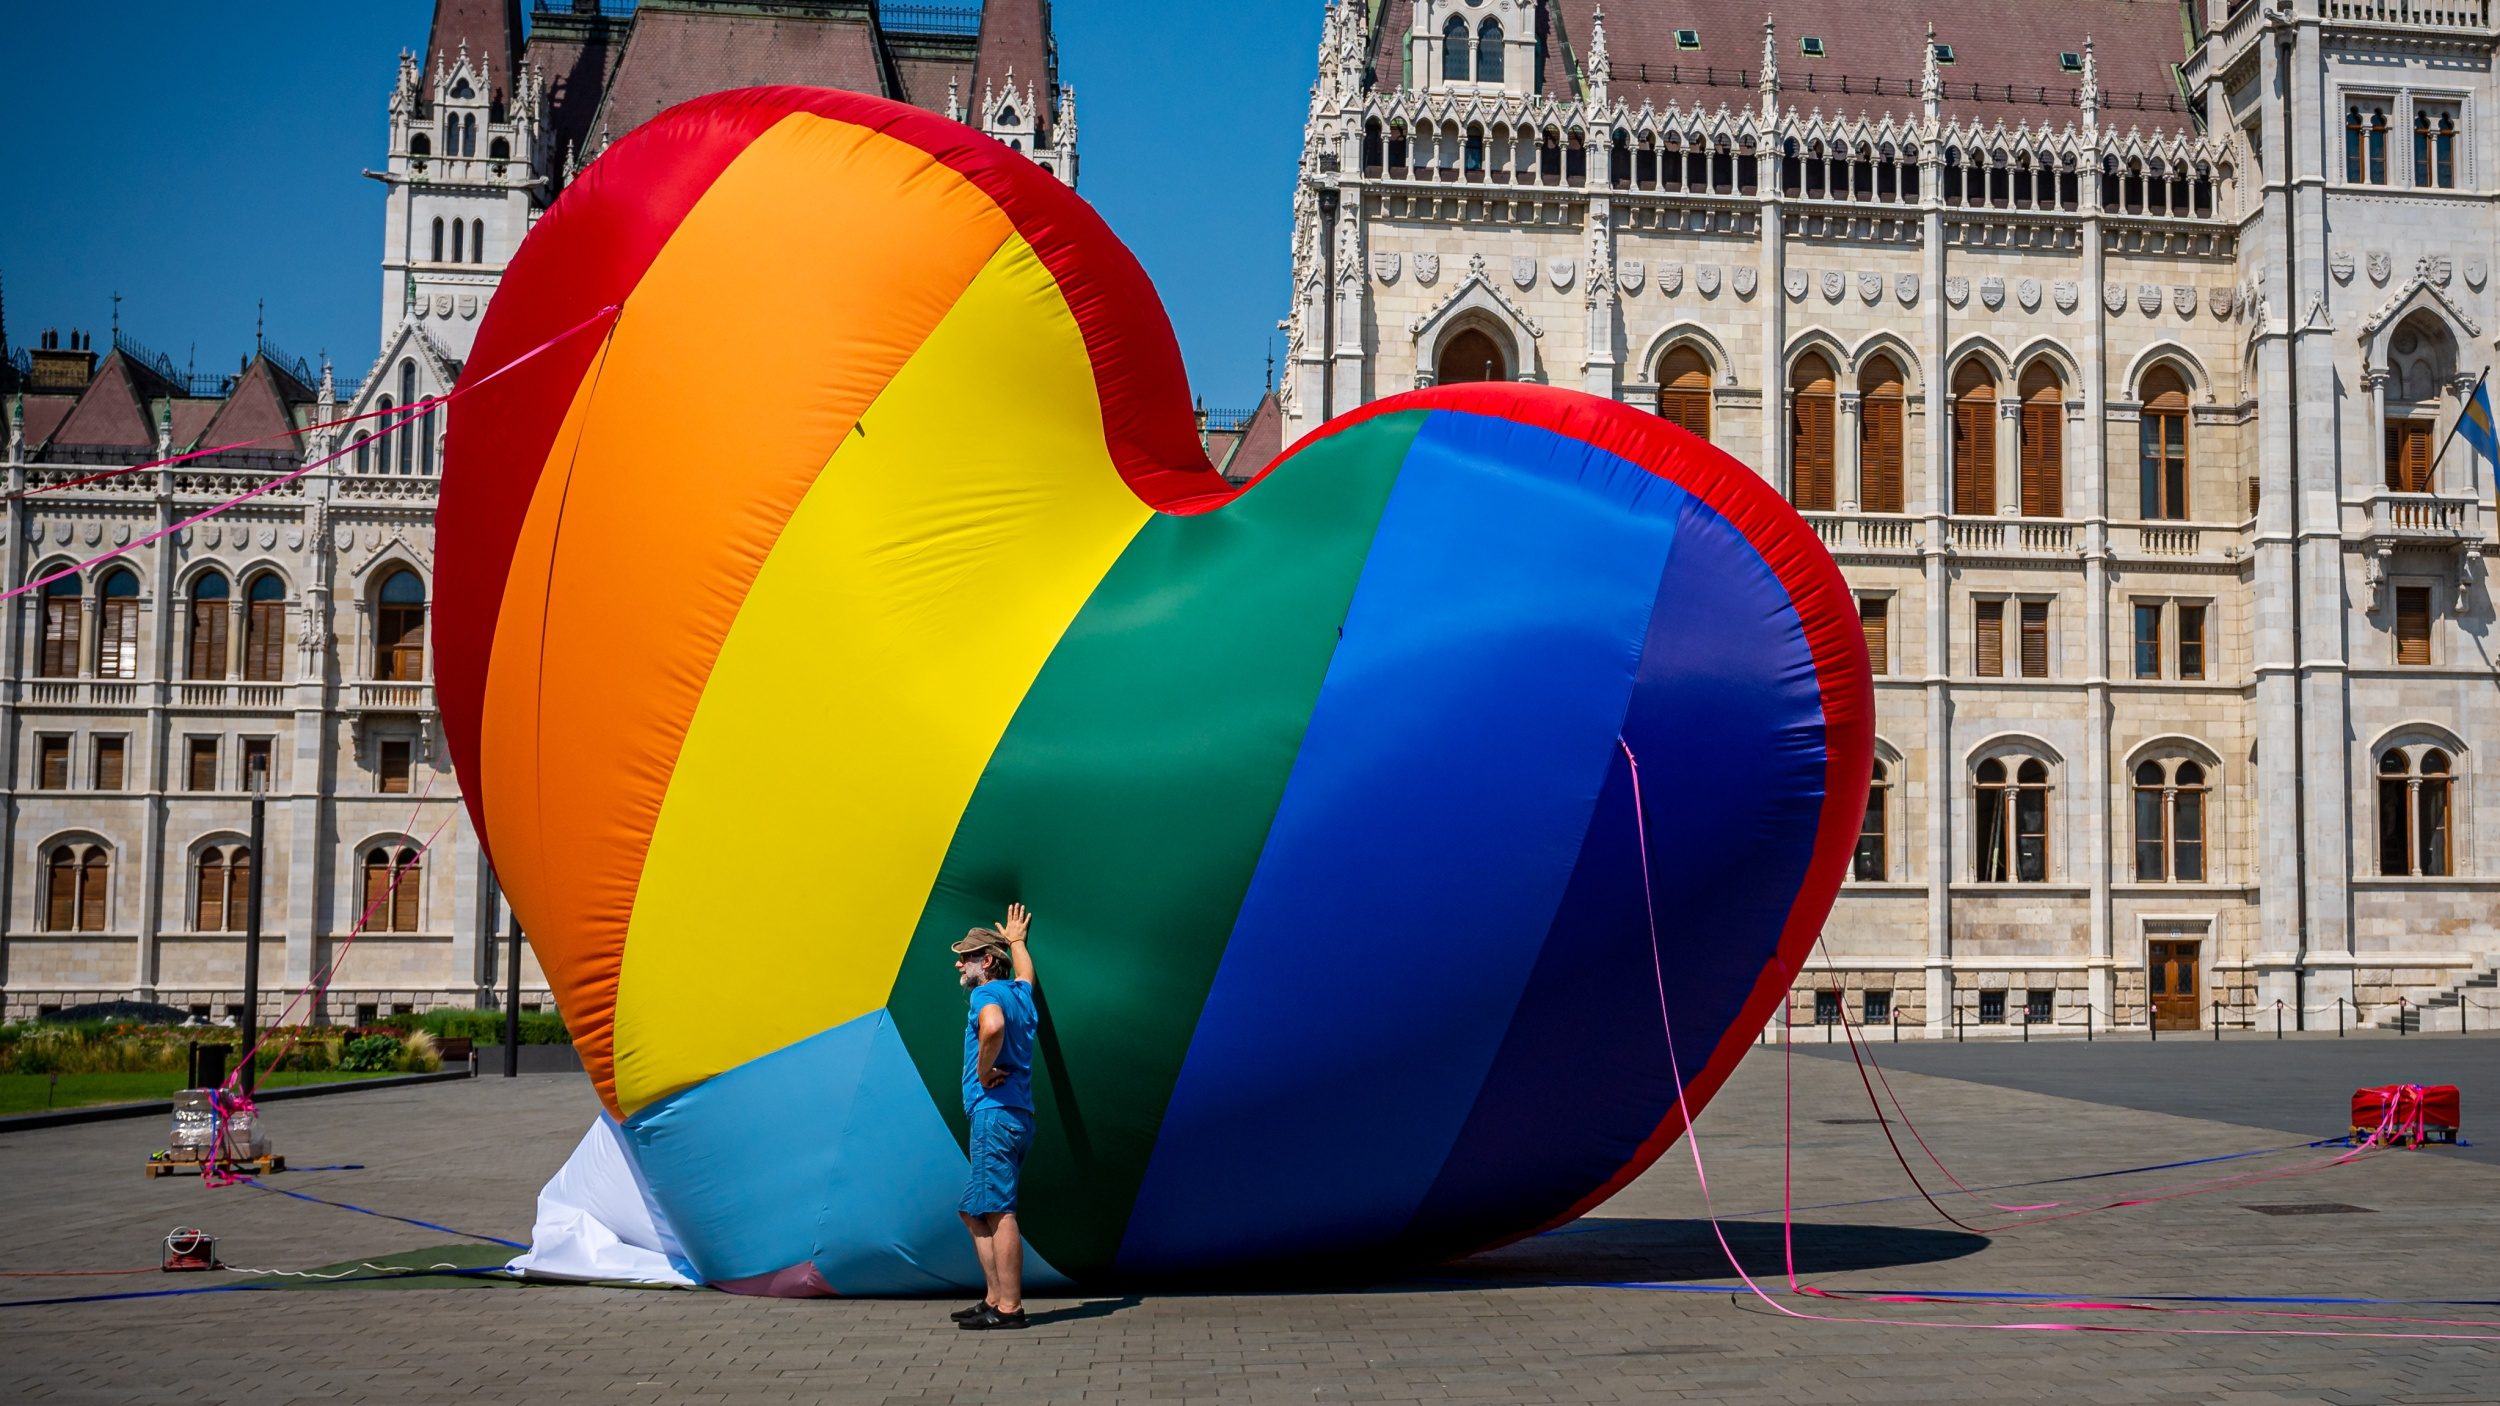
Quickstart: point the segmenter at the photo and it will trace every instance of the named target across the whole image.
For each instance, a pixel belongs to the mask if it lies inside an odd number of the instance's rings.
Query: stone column
[[[1838,501],[1841,511],[1854,514],[1859,511],[1862,503],[1861,446],[1861,396],[1853,383],[1838,391],[1834,446]]]
[[[1336,230],[1335,307],[1331,383],[1332,414],[1343,414],[1363,402],[1364,322],[1367,299],[1366,261],[1363,251],[1362,195],[1359,189],[1345,194],[1339,203]]]
[[[1942,157],[1930,110],[1928,134],[1919,148],[1923,259],[1921,298],[1924,312],[1921,378],[1925,400],[1924,480],[1906,506],[1923,514],[1922,561],[1927,602],[1927,650],[1924,679],[1928,953],[1926,961],[1927,1027],[1937,1034],[1950,1027],[1953,990],[1950,885],[1958,870],[1953,821],[1963,801],[1959,767],[1952,753],[1950,666],[1953,569],[1945,551],[1949,486],[1950,418],[1947,309],[1942,293],[1946,265],[1941,196]]]
[[[2000,386],[1996,409],[1998,420],[1995,448],[1995,511],[2001,517],[2017,517],[2021,511],[2020,455],[2021,447],[2021,405],[2018,386],[2009,374],[2008,381]]]

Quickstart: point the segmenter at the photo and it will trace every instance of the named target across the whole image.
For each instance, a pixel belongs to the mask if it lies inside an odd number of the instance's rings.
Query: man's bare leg
[[[997,1268],[998,1252],[991,1224],[997,1218],[988,1216],[979,1217],[959,1212],[959,1217],[965,1224],[972,1238],[974,1248],[985,1282],[984,1301],[995,1306],[1001,1302]],[[1017,1246],[1020,1279],[1021,1242]]]
[[[993,1220],[990,1257],[985,1266],[993,1292],[990,1301],[1000,1313],[1014,1313],[1022,1310],[1021,1291],[1023,1248],[1017,1216],[1014,1212],[1003,1212],[987,1219]]]

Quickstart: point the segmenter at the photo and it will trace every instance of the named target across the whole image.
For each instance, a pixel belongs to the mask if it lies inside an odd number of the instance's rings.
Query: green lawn
[[[0,1074],[0,1116],[41,1111],[46,1109],[168,1099],[184,1085],[180,1071],[145,1073],[88,1073],[59,1075],[56,1086],[52,1076],[35,1074]],[[260,1088],[333,1083],[382,1076],[334,1071],[312,1072],[286,1071],[262,1075]]]

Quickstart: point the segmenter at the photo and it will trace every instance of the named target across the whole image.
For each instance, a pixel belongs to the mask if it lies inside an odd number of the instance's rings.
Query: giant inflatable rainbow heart
[[[1380,1263],[1463,1252],[1585,1212],[1646,1168],[1681,1131],[1675,1073],[1698,1108],[1774,1011],[1826,915],[1859,824],[1871,749],[1871,688],[1850,594],[1810,530],[1748,469],[1636,408],[1532,385],[1460,386],[1386,398],[1327,424],[1238,491],[1205,466],[1174,340],[1145,275],[1086,205],[1019,154],[940,117],[855,94],[784,88],[725,93],[665,113],[598,158],[529,236],[494,299],[467,376],[513,367],[454,409],[439,523],[438,671],[447,737],[477,828],[653,1198],[704,1278],[765,1291],[920,1292],[981,1282],[954,1209],[966,1169],[959,1083],[964,1011],[947,944],[1018,898],[1033,907],[1043,1024],[1022,1216],[1038,1281],[1196,1275],[1312,1259]]]

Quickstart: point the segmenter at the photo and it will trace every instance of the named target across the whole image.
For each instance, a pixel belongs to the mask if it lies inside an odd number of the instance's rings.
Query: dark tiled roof
[[[896,95],[901,100],[934,112],[944,113],[947,103],[948,79],[956,80],[958,101],[968,113],[978,105],[979,91],[972,78],[974,67],[971,63],[937,58],[897,57],[895,67],[901,79],[902,91]]]
[[[532,33],[523,60],[545,73],[549,91],[550,124],[558,154],[591,146],[594,136],[591,125],[625,48],[622,24],[607,22],[584,28],[544,25]]]
[[[490,86],[490,100],[499,111],[509,100],[523,27],[520,0],[437,0],[426,52],[421,56],[425,67],[421,89],[423,100],[430,103],[437,59],[447,65],[456,61],[464,41],[472,63],[485,66]]]
[[[1265,393],[1251,415],[1234,437],[1228,453],[1220,454],[1210,445],[1210,458],[1224,475],[1237,481],[1246,480],[1263,470],[1283,448],[1281,407],[1273,390]]]
[[[116,348],[107,355],[84,391],[48,441],[50,446],[142,450],[153,449],[157,438],[155,420],[148,405],[153,399],[174,397],[175,388],[164,378]]]
[[[2175,0],[1992,0],[1955,7],[1844,0],[1784,0],[1780,5],[1731,7],[1694,0],[1621,0],[1605,14],[1612,96],[1628,103],[1741,109],[1758,103],[1764,17],[1776,16],[1781,102],[1788,108],[1838,115],[1918,113],[1926,25],[1934,22],[1937,42],[1952,46],[1956,61],[1940,68],[1948,120],[2061,125],[2072,120],[2080,75],[2061,68],[2061,53],[2081,53],[2088,37],[2095,45],[2104,125],[2176,130],[2190,122],[2171,70],[2188,52],[2181,11]],[[1538,90],[1559,99],[1572,97],[1588,59],[1598,0],[1548,0],[1538,8],[1546,59]],[[1411,0],[1384,0],[1374,44],[1374,87],[1383,91],[1403,84],[1403,37],[1412,20]],[[1699,32],[1700,48],[1679,49],[1674,35],[1685,27]],[[1807,36],[1823,40],[1824,57],[1805,58],[1799,44]]]
[[[669,107],[713,92],[766,84],[804,84],[890,96],[865,17],[792,14],[768,15],[703,12],[670,8],[640,11],[595,121],[611,138],[619,137]]]
[[[314,393],[279,368],[265,356],[256,356],[229,392],[193,447],[249,443],[254,454],[284,453],[292,456],[300,452],[296,407],[314,400]],[[179,418],[176,426],[178,443],[182,441]]]
[[[178,453],[187,452],[204,444],[225,442],[205,439],[208,427],[216,421],[225,403],[219,400],[185,398],[174,400],[171,405],[172,449]]]
[[[1006,86],[1011,80],[1020,93],[1029,83],[1035,92],[1037,111],[1033,114],[1037,133],[1047,140],[1048,127],[1057,105],[1057,79],[1052,57],[1049,0],[986,0],[983,10],[978,55],[965,101],[968,109],[977,106],[983,85]],[[943,107],[942,91],[936,106]]]
[[[28,454],[47,443],[77,403],[77,397],[57,394],[27,394],[22,401],[23,438]]]

